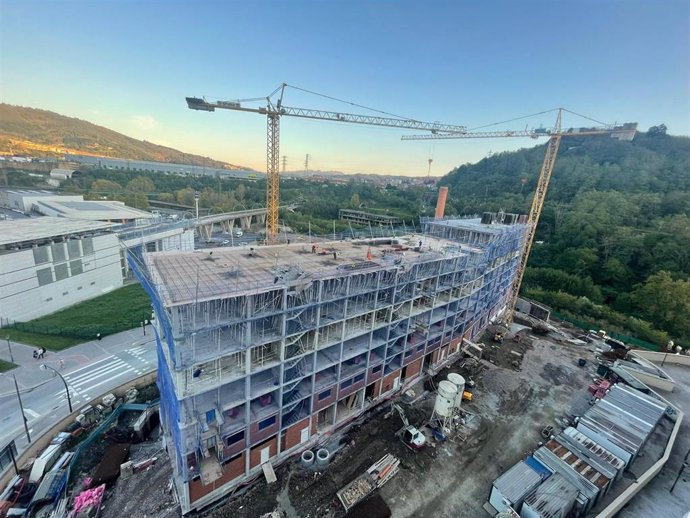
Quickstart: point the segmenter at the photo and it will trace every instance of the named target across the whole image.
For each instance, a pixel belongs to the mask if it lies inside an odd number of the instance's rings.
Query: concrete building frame
[[[439,221],[424,220],[422,234],[401,238],[322,245],[329,253],[364,254],[358,249],[367,248],[367,259],[327,268],[311,268],[317,258],[297,244],[260,248],[269,259],[255,260],[228,249],[221,258],[198,253],[130,253],[130,267],[151,297],[155,313],[161,399],[161,420],[173,466],[175,485],[183,513],[203,508],[261,471],[264,462],[278,463],[419,379],[428,369],[440,367],[459,351],[463,340],[477,336],[504,307],[511,293],[524,225],[484,225],[474,219],[450,219]],[[294,253],[301,267],[279,265],[278,255]],[[213,277],[208,273],[214,267],[224,275]]]

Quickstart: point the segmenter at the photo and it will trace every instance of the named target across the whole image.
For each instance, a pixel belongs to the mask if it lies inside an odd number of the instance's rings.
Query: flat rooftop
[[[40,209],[44,207],[60,214],[64,217],[89,220],[118,220],[147,219],[155,217],[151,213],[138,209],[126,206],[124,203],[113,201],[61,201],[57,199],[50,199],[46,200],[38,200],[36,203]]]
[[[72,234],[76,234],[85,233],[109,228],[113,225],[107,222],[76,220],[66,218],[44,217],[39,218],[21,219],[9,221],[0,221],[0,246],[4,246],[64,236]]]
[[[236,295],[248,292],[261,292],[269,290],[276,286],[308,284],[311,280],[332,277],[339,277],[354,273],[365,273],[387,268],[404,267],[437,259],[463,256],[480,250],[478,248],[426,235],[412,234],[393,238],[367,240],[320,242],[316,253],[312,253],[311,243],[297,243],[268,246],[203,249],[192,252],[159,252],[146,254],[146,259],[153,282],[157,285],[165,306],[171,306]],[[422,240],[422,252],[412,250],[419,245]],[[393,249],[393,243],[400,245],[398,250]]]
[[[451,219],[436,220],[431,219],[426,223],[443,226],[450,226],[452,227],[478,231],[493,234],[500,234],[516,227],[525,228],[524,224],[517,223],[511,225],[499,223],[485,224],[481,222],[481,218],[449,218]]]

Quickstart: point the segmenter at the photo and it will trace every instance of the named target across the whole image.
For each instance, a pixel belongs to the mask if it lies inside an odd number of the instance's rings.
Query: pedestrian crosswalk
[[[151,364],[145,357],[150,353],[145,347],[136,347],[115,355],[110,355],[85,367],[75,370],[64,376],[72,393],[76,394],[80,399],[88,400],[91,396],[96,396],[107,389],[106,385],[115,386],[114,380],[121,378],[125,379],[140,375],[151,370]]]
[[[126,349],[125,352],[133,356],[140,361],[146,365],[150,365],[150,361],[145,358],[150,354],[150,350],[144,347],[140,346],[141,347],[130,348],[132,349]]]

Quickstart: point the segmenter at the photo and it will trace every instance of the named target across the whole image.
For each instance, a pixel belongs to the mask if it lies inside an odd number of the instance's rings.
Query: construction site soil
[[[298,456],[276,467],[277,482],[269,485],[261,475],[219,504],[196,515],[205,518],[254,518],[276,511],[274,515],[290,518],[339,518],[347,515],[335,493],[389,452],[400,460],[400,471],[378,491],[397,517],[435,517],[482,516],[493,480],[510,466],[538,447],[541,429],[550,425],[557,431],[564,426],[564,419],[581,414],[588,406],[587,386],[595,376],[592,347],[567,343],[575,334],[562,329],[545,337],[534,335],[527,329],[519,326],[513,329],[521,336],[508,335],[500,345],[493,342],[494,329],[488,329],[482,341],[486,345],[483,360],[463,359],[437,373],[423,384],[419,383],[397,400],[412,425],[420,427],[427,423],[432,413],[435,398],[434,389],[450,372],[458,372],[469,382],[474,382],[472,401],[463,402],[464,424],[459,421],[447,441],[437,442],[428,428],[423,428],[429,444],[419,452],[411,451],[396,435],[402,428],[401,418],[385,402],[355,421],[348,430],[323,439],[320,445],[333,452],[330,464],[319,471],[303,468]],[[108,492],[102,517],[171,518],[179,515],[169,488],[170,467],[168,459],[157,444],[148,447],[158,452],[156,463],[147,470],[117,484]],[[588,360],[584,368],[577,365],[580,358]],[[132,458],[135,454],[142,445],[132,445]]]
[[[269,486],[262,477],[241,495],[214,509],[201,514],[208,518],[255,517],[274,511],[288,518],[339,518],[346,514],[335,493],[388,452],[401,460],[400,472],[379,490],[396,517],[439,517],[482,516],[492,482],[498,475],[538,446],[541,430],[549,424],[557,429],[565,424],[563,419],[582,413],[587,407],[588,393],[584,390],[594,376],[593,352],[586,347],[571,345],[565,341],[573,336],[566,332],[547,337],[532,335],[527,329],[520,329],[517,341],[511,334],[501,345],[492,341],[495,329],[488,329],[484,337],[485,351],[483,360],[464,359],[443,370],[399,399],[411,424],[421,426],[429,420],[434,404],[434,387],[451,372],[457,372],[475,383],[473,401],[464,403],[465,421],[446,442],[436,442],[429,429],[425,429],[429,445],[417,453],[406,447],[395,435],[403,427],[397,413],[391,413],[390,404],[382,404],[361,418],[346,433],[324,440],[324,446],[336,452],[329,466],[320,472],[304,469],[298,458],[285,463],[275,470],[279,481]],[[588,360],[584,368],[577,366],[580,358]]]

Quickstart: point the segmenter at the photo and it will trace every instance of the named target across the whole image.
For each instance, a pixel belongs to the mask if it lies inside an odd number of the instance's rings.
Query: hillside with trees
[[[542,301],[565,314],[635,335],[661,345],[670,337],[690,346],[690,138],[667,135],[663,124],[637,135],[633,142],[622,142],[605,137],[571,138],[563,139],[536,236],[522,290],[523,295]],[[463,165],[448,174],[440,183],[449,186],[449,212],[466,213],[502,210],[524,213],[528,210],[545,152],[545,145],[498,154],[474,164]]]
[[[632,142],[622,142],[604,137],[564,137],[523,284],[522,294],[547,304],[562,314],[611,331],[618,331],[663,346],[670,338],[690,346],[690,138],[668,136],[663,125],[638,134]],[[296,211],[281,211],[281,222],[302,233],[327,234],[346,231],[355,226],[337,219],[339,208],[354,208],[396,216],[418,226],[418,216],[432,214],[436,189],[390,185],[383,187],[361,182],[323,183],[299,179],[281,180],[281,203],[298,203]],[[63,183],[62,190],[83,194],[89,199],[116,198],[136,207],[147,209],[151,199],[194,206],[194,191],[200,192],[200,206],[216,213],[265,206],[265,181],[207,177],[194,178],[153,173],[85,168],[83,176]],[[485,211],[528,212],[546,146],[540,146],[494,155],[477,163],[460,166],[438,182],[451,188],[445,214],[479,214]],[[42,180],[18,173],[8,173],[9,186],[35,186]]]
[[[174,163],[233,169],[237,169],[242,167],[196,155],[185,153],[175,149],[135,139],[109,129],[75,118],[68,117],[49,111],[11,105],[2,103],[0,107],[0,153],[11,154],[26,154],[42,156],[61,156],[65,153],[85,154],[98,156]]]

